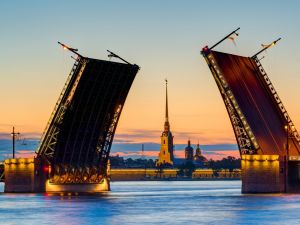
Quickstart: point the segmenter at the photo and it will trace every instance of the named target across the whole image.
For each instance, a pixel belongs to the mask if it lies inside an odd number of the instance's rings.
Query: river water
[[[0,224],[66,224],[70,225],[85,224],[115,224],[119,225],[128,224],[216,224],[220,225],[231,224],[300,224],[300,195],[244,195],[240,193],[241,181],[139,181],[135,182],[111,182],[112,191],[103,195],[77,196],[48,196],[44,194],[10,194],[0,193]],[[0,192],[3,192],[3,183],[0,183]]]

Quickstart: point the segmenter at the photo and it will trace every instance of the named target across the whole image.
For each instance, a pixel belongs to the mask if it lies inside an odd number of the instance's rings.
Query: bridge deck
[[[107,136],[108,129],[114,119],[113,117],[118,108],[123,106],[128,92],[139,67],[128,64],[111,62],[93,59],[89,59],[82,74],[69,107],[64,115],[63,122],[60,126],[60,130],[54,156],[54,164],[67,164],[75,166],[94,165],[98,165],[101,156],[96,147],[99,145],[99,141],[104,143]]]
[[[264,82],[257,66],[254,60],[250,58],[213,51],[211,51],[218,64],[233,94],[247,121],[250,126],[263,154],[277,154],[284,155],[286,151],[286,147],[285,147],[287,140],[285,127],[286,123],[279,109]],[[289,151],[290,155],[300,155],[296,148],[299,148],[298,143],[290,139],[290,149]]]

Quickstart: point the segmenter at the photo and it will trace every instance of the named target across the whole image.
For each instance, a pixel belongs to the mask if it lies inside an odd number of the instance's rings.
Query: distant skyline
[[[121,157],[130,158],[141,158],[142,156],[148,158],[157,159],[160,147],[160,143],[144,143],[144,152],[142,153],[142,143],[126,143],[126,144],[115,142],[112,146],[112,150],[111,155],[115,156],[117,155]],[[236,144],[219,144],[215,145],[200,145],[203,155],[208,159],[221,159],[228,156],[232,156],[239,157],[238,153],[238,149]],[[16,142],[16,157],[34,157],[34,151],[38,146],[38,140],[29,139],[24,141],[22,140]],[[0,161],[5,159],[11,157],[12,152],[11,148],[12,144],[11,140],[7,139],[2,139],[0,142]],[[184,158],[184,149],[187,145],[187,143],[183,144],[175,144],[175,158]],[[194,151],[196,148],[196,143],[192,143],[194,148]]]
[[[218,1],[139,1],[74,1],[70,3],[58,1],[5,1],[0,3],[0,25],[1,29],[0,56],[0,139],[8,139],[13,125],[26,138],[39,138],[44,129],[73,63],[70,53],[62,50],[56,41],[60,41],[76,48],[85,56],[108,60],[106,49],[113,51],[130,62],[138,64],[141,68],[134,82],[127,99],[117,129],[114,143],[124,147],[141,143],[159,143],[164,121],[164,79],[168,78],[169,88],[169,109],[171,129],[173,133],[175,146],[187,143],[188,138],[195,144],[199,141],[200,145],[217,146],[215,151],[225,145],[237,145],[227,113],[216,85],[208,68],[200,53],[201,48],[206,45],[211,46],[237,27],[241,27],[235,46],[231,41],[226,41],[215,50],[250,56],[260,50],[262,44],[268,44],[279,37],[283,37],[277,46],[264,53],[263,65],[297,128],[300,129],[299,83],[300,39],[300,26],[299,1]],[[127,152],[136,152],[137,148],[133,148]],[[118,148],[113,147],[113,152],[117,154]],[[236,148],[231,151],[238,154]],[[0,140],[0,147],[5,145]]]

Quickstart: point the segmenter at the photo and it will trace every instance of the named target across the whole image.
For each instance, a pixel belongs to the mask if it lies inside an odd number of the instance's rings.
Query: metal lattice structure
[[[286,140],[287,132],[285,128],[286,125],[295,128],[275,89],[257,57],[251,58],[213,51],[207,47],[203,49],[202,53],[210,69],[219,89],[231,121],[233,128],[241,154],[273,154],[286,155]],[[296,129],[291,130],[293,131],[288,130],[293,137],[291,143],[289,143],[289,156],[300,156],[300,148],[299,135]]]
[[[106,169],[110,151],[114,135],[120,115],[128,93],[134,79],[139,69],[138,65],[133,65],[127,62],[123,63],[87,58],[78,54],[78,56],[52,113],[41,140],[38,150],[38,156],[47,160],[51,166],[51,181],[55,183],[95,183],[100,182],[102,178],[106,176]]]
[[[53,157],[55,150],[55,146],[57,142],[57,136],[59,132],[59,124],[61,124],[65,112],[69,105],[70,101],[69,100],[73,97],[71,89],[75,90],[74,89],[78,83],[86,64],[86,61],[79,56],[75,61],[70,73],[64,86],[52,112],[46,127],[43,133],[40,144],[38,152],[39,155],[44,155],[42,156],[46,157],[50,162]]]
[[[213,56],[210,51],[209,52],[203,53],[203,55],[210,69],[220,91],[222,97],[230,119],[239,148],[241,154],[257,154],[259,147],[251,129],[242,111],[237,103],[237,101],[234,96],[232,91],[218,65],[215,58]]]
[[[289,127],[293,127],[293,130],[291,130],[291,134],[289,135],[299,144],[296,146],[300,146],[300,138],[299,134],[294,125],[294,124],[290,118],[290,117],[279,96],[276,91],[267,74],[262,66],[262,65],[256,55],[255,57],[252,57],[252,58],[256,64],[257,68],[258,68],[261,79],[265,86],[269,91],[270,96],[272,96],[273,101],[277,106],[279,113],[283,119]],[[297,148],[299,152],[300,149]]]

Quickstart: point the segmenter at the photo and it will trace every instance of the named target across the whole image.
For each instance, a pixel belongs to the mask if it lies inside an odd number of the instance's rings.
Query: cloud
[[[114,138],[113,143],[116,144],[130,143],[132,143],[132,141],[124,139],[122,139]]]
[[[221,159],[228,156],[233,156],[237,158],[239,157],[239,152],[238,148],[236,144],[213,144],[211,145],[200,145],[200,147],[204,156],[209,159]],[[142,143],[117,143],[112,145],[111,154],[114,155],[118,155],[124,157],[128,157],[137,158],[142,156]],[[150,143],[144,143],[144,157],[157,158],[160,150],[160,144],[156,143]],[[179,144],[175,146],[174,153],[175,157],[180,158],[184,158],[184,150],[187,144]],[[196,145],[192,145],[193,148],[196,149]]]
[[[211,158],[215,160],[218,159],[227,158],[225,157],[231,156],[236,158],[240,158],[240,154],[238,150],[229,150],[221,151],[223,150],[219,150],[215,151],[209,151],[204,153],[206,154],[204,154],[206,158],[210,159]]]
[[[144,146],[144,156],[150,158],[157,158],[160,150],[160,144],[152,142],[138,142],[140,143],[131,142],[128,140],[118,139],[116,138],[113,143],[111,150],[111,155],[117,155],[125,157],[129,157],[138,158],[142,156],[142,143]],[[200,145],[203,154],[208,158],[221,158],[226,157],[230,155],[235,157],[239,156],[238,148],[236,144],[207,144],[205,145]],[[25,141],[21,140],[16,140],[16,153],[17,157],[32,157],[37,149],[39,143],[39,139],[25,139]],[[0,139],[0,160],[11,157],[12,155],[12,141],[9,139]],[[184,150],[187,145],[185,142],[180,144],[176,144],[174,152],[176,158],[184,158]],[[196,150],[196,145],[194,144],[191,146]]]
[[[147,143],[113,143],[111,151],[113,152],[122,151],[141,151],[142,149],[142,144],[144,145],[144,149],[145,151],[154,150],[158,150],[160,149],[160,145],[157,143],[145,142]]]
[[[23,132],[25,133],[20,133],[20,135],[17,135],[17,139],[40,139],[41,135],[41,133],[37,132]],[[11,140],[11,133],[9,132],[0,132],[0,139],[7,139]],[[17,130],[16,132],[18,132]]]
[[[38,140],[34,139],[29,139],[24,141],[22,140],[16,140],[15,146],[16,152],[16,157],[32,157],[34,153],[38,146]],[[6,158],[12,157],[12,141],[8,139],[0,139],[0,160],[4,160]]]
[[[18,150],[16,156],[22,158],[32,158],[36,155],[34,151],[32,150]]]
[[[158,156],[159,151],[144,151],[144,153],[135,151],[128,151],[126,152],[114,152],[110,154],[113,156],[117,156],[117,155],[121,157],[128,157],[139,158],[143,156],[149,158],[157,158]]]
[[[139,158],[143,156],[147,158],[157,159],[158,157],[159,152],[158,150],[154,150],[152,151],[144,151],[144,153],[135,151],[124,151],[112,152],[111,155],[113,156],[117,156],[128,158],[128,157],[135,158]],[[208,159],[215,159],[213,160],[225,158],[229,156],[234,156],[232,157],[238,158],[240,157],[239,152],[240,151],[234,150],[230,150],[232,151],[227,150],[223,151],[217,150],[213,150],[215,151],[207,151],[203,152],[203,155]],[[181,151],[175,151],[174,154],[175,158],[184,158],[185,156],[184,150],[179,150]]]
[[[11,139],[11,134],[9,133],[0,132],[0,139]]]
[[[115,135],[116,141],[113,142],[122,142],[133,143],[150,142],[154,140],[159,140],[160,134],[161,136],[161,131],[157,130],[151,130],[133,129],[129,129],[125,131],[127,132],[117,133]]]
[[[189,131],[191,132],[177,131],[176,130],[172,132],[174,136],[174,143],[182,143],[187,142],[188,139],[192,140],[195,143],[199,141],[200,144],[226,144],[234,143],[235,139],[226,137],[229,135],[217,131],[213,131],[214,136],[207,134],[213,132],[203,132]],[[115,135],[115,139],[114,143],[132,143],[153,142],[159,142],[162,130],[152,130],[132,129],[128,129],[121,132],[117,132]],[[219,136],[217,140],[215,139],[215,135]]]

